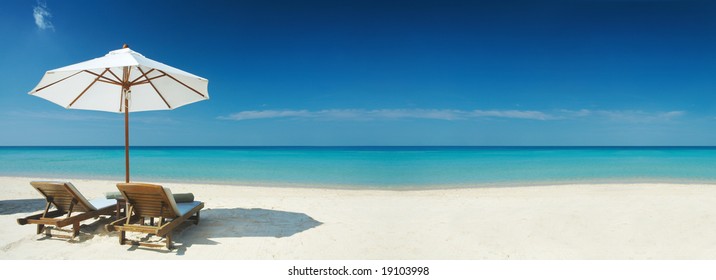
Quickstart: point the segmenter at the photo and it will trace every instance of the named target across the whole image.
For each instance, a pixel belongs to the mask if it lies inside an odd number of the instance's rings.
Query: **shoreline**
[[[716,188],[715,184],[598,184],[446,189],[403,191],[240,186],[163,183],[174,192],[191,192],[206,205],[199,225],[182,226],[173,239],[177,248],[173,251],[155,250],[118,245],[116,233],[107,233],[103,227],[110,219],[90,220],[82,223],[80,236],[73,242],[36,235],[34,226],[19,226],[15,220],[40,210],[45,202],[28,183],[39,178],[0,177],[0,259],[342,259],[403,259],[407,260],[430,259],[462,260],[487,259],[714,259],[716,255]],[[78,179],[70,181],[89,199],[117,189],[112,181]]]
[[[545,181],[529,182],[523,181],[492,183],[453,184],[435,185],[420,185],[416,186],[406,185],[397,186],[393,185],[386,186],[370,185],[347,185],[323,183],[319,184],[287,183],[277,182],[273,183],[257,182],[221,182],[194,180],[132,180],[132,182],[165,185],[197,185],[231,187],[269,188],[290,189],[314,189],[359,191],[363,190],[408,192],[413,191],[448,190],[457,189],[479,189],[502,188],[543,187],[590,185],[642,185],[646,184],[655,185],[716,185],[716,181],[708,180],[687,180],[678,178],[664,179],[642,179],[611,179],[584,181]],[[0,175],[0,180],[8,179],[9,180],[26,179],[42,181],[71,181],[71,179],[47,176],[36,177],[32,176],[12,176]],[[123,183],[123,180],[113,180],[102,177],[83,176],[76,176],[75,180]]]

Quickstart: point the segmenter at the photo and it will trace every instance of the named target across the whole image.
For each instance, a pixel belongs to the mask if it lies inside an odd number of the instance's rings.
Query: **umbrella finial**
[[[128,44],[125,43],[125,45],[124,43],[122,48],[129,48]]]

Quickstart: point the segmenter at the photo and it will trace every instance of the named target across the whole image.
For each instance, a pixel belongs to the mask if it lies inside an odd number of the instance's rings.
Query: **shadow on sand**
[[[98,235],[106,235],[107,233],[103,226],[114,220],[109,217],[100,217],[96,219],[89,219],[81,222],[80,231],[79,235],[72,240],[46,236],[43,234],[37,234],[37,240],[58,240],[73,243],[81,243],[91,239]],[[46,199],[18,199],[16,200],[0,200],[0,215],[10,215],[24,213],[28,214],[42,212],[46,204]],[[63,228],[57,228],[49,226],[45,228],[45,232],[49,231],[54,235],[71,235],[71,226],[67,226]],[[34,224],[22,225],[22,230],[29,232],[34,232],[37,226]]]
[[[44,209],[46,201],[45,199],[19,199],[15,200],[0,200],[0,215],[5,215],[21,213],[27,213],[41,211]]]
[[[159,250],[163,252],[184,255],[187,249],[194,244],[213,245],[220,244],[212,239],[219,238],[264,237],[282,238],[291,236],[318,226],[322,223],[303,213],[290,212],[274,210],[233,208],[234,209],[210,209],[202,210],[200,223],[196,227],[193,223],[185,222],[174,230],[173,239],[175,248],[173,251]],[[132,246],[128,250],[146,249],[141,247]],[[148,240],[143,237],[143,241]],[[157,249],[147,249],[155,251]]]
[[[94,219],[88,219],[82,222],[78,236],[72,239],[67,239],[47,236],[40,234],[38,240],[56,240],[71,243],[82,243],[92,239],[96,236],[107,236],[108,234],[104,227],[107,224],[115,220],[113,217],[101,217]],[[44,230],[47,232],[48,230],[54,235],[71,235],[71,225],[63,228],[48,227]],[[36,225],[27,225],[28,230],[35,230]]]
[[[216,238],[265,237],[280,238],[289,237],[298,233],[320,226],[322,223],[303,213],[290,212],[277,210],[233,208],[234,209],[207,209],[201,211],[201,220],[199,225],[186,222],[176,228],[173,233],[173,237],[175,249],[171,251],[165,250],[158,251],[182,255],[194,244],[215,245],[220,243],[212,240]],[[52,237],[39,236],[38,240],[60,240],[71,243],[81,243],[92,239],[96,236],[117,236],[116,232],[109,233],[103,227],[115,219],[108,217],[102,217],[98,219],[90,219],[82,222],[79,236],[72,240],[60,239]],[[0,215],[6,215],[41,211],[45,204],[45,199],[20,199],[18,200],[0,200]],[[69,234],[69,227],[61,229],[52,229],[53,234]],[[150,236],[142,235],[140,241],[149,241],[158,238]],[[130,246],[128,250],[133,251],[139,249],[157,250],[134,246]],[[34,231],[36,225],[29,225],[25,230]]]

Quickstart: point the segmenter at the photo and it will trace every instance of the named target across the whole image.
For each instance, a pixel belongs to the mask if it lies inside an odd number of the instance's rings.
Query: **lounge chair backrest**
[[[176,205],[176,203],[170,190],[166,189],[159,185],[136,183],[120,183],[116,185],[127,201],[132,206],[135,213],[140,216],[149,217],[155,217],[174,218],[180,215]]]
[[[43,181],[34,181],[29,183],[59,210],[64,212],[68,212],[73,199],[75,203],[72,209],[73,212],[84,212],[98,210],[93,206],[92,206],[84,196],[69,182]]]

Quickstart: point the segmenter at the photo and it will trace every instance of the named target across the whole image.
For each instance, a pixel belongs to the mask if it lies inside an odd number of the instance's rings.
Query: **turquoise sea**
[[[186,182],[341,188],[419,188],[468,187],[564,183],[651,182],[716,183],[716,147],[131,147],[132,182]],[[92,178],[113,180],[124,181],[124,147],[0,147],[0,176],[16,176],[46,178]]]

